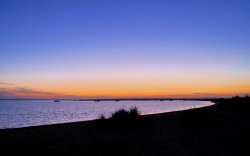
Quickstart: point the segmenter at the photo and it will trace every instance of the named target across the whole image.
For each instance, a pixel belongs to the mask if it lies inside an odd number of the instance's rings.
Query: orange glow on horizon
[[[60,76],[61,78],[49,76],[41,78],[35,77],[28,78],[24,77],[19,77],[18,81],[13,86],[9,86],[9,92],[13,92],[12,95],[19,97],[51,98],[60,97],[74,97],[78,98],[83,97],[174,97],[205,97],[234,95],[250,93],[250,83],[248,77],[243,78],[241,77],[231,77],[226,79],[217,75],[207,73],[196,76],[193,74],[184,73],[184,75],[177,74],[158,76],[161,75],[156,73],[152,75],[148,74],[141,75],[137,74],[107,75],[93,75],[89,77],[74,76],[70,75]],[[19,87],[30,89],[30,92],[15,92],[15,88],[21,88]]]
[[[41,94],[43,93],[37,94],[15,94],[19,97],[26,96],[34,97],[49,98],[69,96],[76,97],[158,97],[181,98],[186,98],[205,97],[214,95],[215,96],[221,96],[234,95],[245,94],[250,93],[250,87],[233,86],[229,86],[218,88],[213,86],[209,87],[202,88],[204,87],[191,86],[187,85],[180,87],[182,86],[177,87],[173,86],[159,87],[160,88],[150,86],[146,86],[142,87],[134,86],[119,87],[115,86],[111,87],[99,86],[87,88],[81,88],[81,86],[74,88],[73,87],[67,88],[62,87],[54,89],[45,88],[41,89],[37,88],[33,90],[37,91],[48,92],[54,93],[52,94]]]

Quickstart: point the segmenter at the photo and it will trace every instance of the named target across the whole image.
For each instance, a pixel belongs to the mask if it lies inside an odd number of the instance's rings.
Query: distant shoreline
[[[97,99],[93,98],[89,99],[60,99],[54,98],[56,99],[0,99],[1,100],[45,100],[52,101],[56,100],[65,101],[173,101],[177,100],[190,101],[217,101],[223,99],[229,99],[227,98],[111,98]]]

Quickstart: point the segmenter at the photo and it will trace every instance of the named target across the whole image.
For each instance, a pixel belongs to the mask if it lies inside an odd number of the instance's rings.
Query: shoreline
[[[91,155],[95,156],[104,155],[124,156],[131,155],[149,156],[156,155],[162,156],[167,155],[179,156],[186,155],[190,156],[201,155],[207,156],[214,155],[222,156],[235,155],[249,155],[250,151],[249,147],[250,143],[250,126],[248,123],[250,120],[250,111],[249,107],[242,107],[218,104],[218,100],[214,105],[205,107],[180,111],[155,114],[141,116],[141,120],[135,125],[131,126],[122,124],[121,127],[100,122],[97,120],[69,123],[29,127],[12,129],[4,129],[0,130],[0,154],[5,155],[15,155],[19,154],[32,155],[43,155],[47,154],[62,155]],[[225,103],[230,103],[230,101]]]
[[[40,127],[47,126],[60,125],[67,124],[82,123],[84,124],[86,122],[96,122],[94,121],[98,120],[98,117],[97,119],[93,119],[80,121],[67,122],[55,123],[50,124],[38,125],[23,127],[19,127],[7,128],[3,128],[1,129],[0,127],[0,133],[1,131],[1,130],[5,130],[20,129],[27,128]],[[162,114],[170,113],[179,112],[195,109],[198,109],[207,107],[211,107],[217,104],[215,103],[217,102],[211,101],[213,100],[208,100],[208,102],[212,102],[213,104],[211,105],[198,107],[196,108],[191,108],[180,110],[165,112],[158,113],[146,114],[140,116],[148,116]],[[199,100],[198,100],[196,101],[201,101]],[[206,101],[205,99],[204,101]]]

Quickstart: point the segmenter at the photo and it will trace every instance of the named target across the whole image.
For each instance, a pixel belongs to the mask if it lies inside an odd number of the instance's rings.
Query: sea
[[[59,102],[55,102],[52,100],[0,100],[0,129],[15,128],[35,126],[42,125],[47,125],[61,123],[65,123],[81,121],[93,120],[98,118],[102,115],[108,117],[117,110],[122,109],[128,109],[132,108],[137,107],[142,115],[153,114],[191,109],[203,107],[213,105],[214,103],[207,101],[190,101],[178,100],[168,101],[170,100],[158,101],[155,100],[151,101],[146,100],[144,101],[83,101],[63,100]]]

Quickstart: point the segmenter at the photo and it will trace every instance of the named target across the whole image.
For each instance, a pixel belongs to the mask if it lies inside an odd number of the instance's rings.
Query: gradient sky
[[[178,97],[198,97],[232,95],[250,93],[250,0],[244,0],[122,0],[8,0],[0,0],[0,97],[48,97],[111,96],[115,97],[119,96],[155,96]]]

